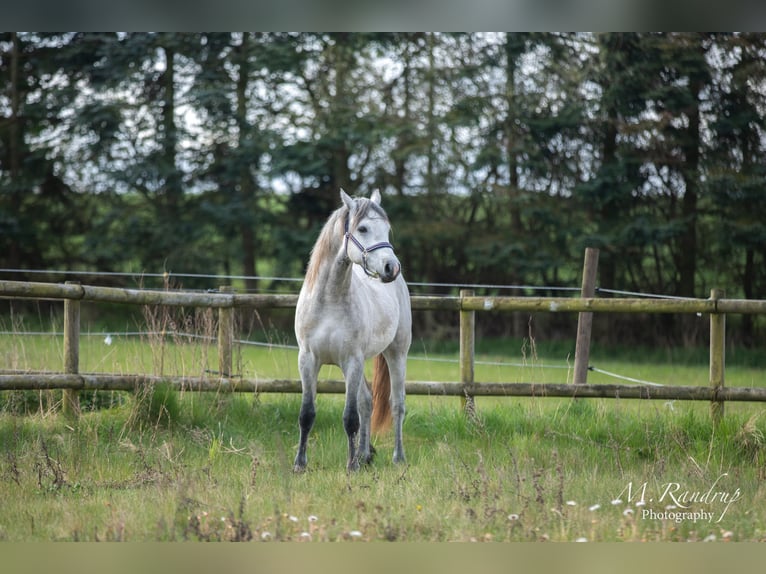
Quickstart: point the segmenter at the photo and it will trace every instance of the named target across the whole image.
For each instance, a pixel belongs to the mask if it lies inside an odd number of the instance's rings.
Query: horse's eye
[[[368,229],[366,226],[360,226],[358,229],[359,233],[363,234],[367,233]]]

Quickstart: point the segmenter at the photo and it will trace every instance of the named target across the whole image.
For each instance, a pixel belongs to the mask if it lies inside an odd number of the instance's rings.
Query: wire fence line
[[[179,278],[207,279],[222,282],[236,280],[256,280],[262,282],[301,284],[303,277],[230,275],[164,272],[162,273],[54,270],[1,269],[0,273],[25,273],[43,275],[79,276],[84,277],[126,277],[138,280],[145,278],[161,278],[167,283],[170,279]],[[414,287],[449,289],[481,289],[531,291],[556,291],[574,293],[581,293],[581,287],[519,284],[521,285],[453,282],[455,283],[408,281],[408,285]],[[203,339],[212,342],[217,341],[217,337],[171,331],[157,332],[137,331],[116,333],[83,333],[84,336],[104,336],[106,341],[111,342],[111,336],[170,336],[178,338]],[[475,365],[522,368],[531,367],[546,369],[571,370],[571,365],[537,363],[475,360]],[[596,287],[595,292],[621,296],[671,300],[695,300],[687,297]],[[588,370],[609,377],[642,385],[661,386],[661,384],[619,374],[589,365]],[[238,344],[292,350],[298,350],[297,345],[262,342],[240,339],[233,342]],[[453,364],[458,365],[460,360],[450,358],[410,355],[411,360]],[[0,335],[52,335],[52,332],[0,332]],[[155,291],[158,289],[140,286],[139,290]],[[217,292],[218,288],[202,290],[209,293]],[[259,288],[260,293],[269,291]],[[63,336],[63,332],[56,335]]]
[[[636,297],[595,297],[592,289],[583,297],[515,296],[496,294],[477,294],[462,288],[459,295],[441,294],[428,296],[412,294],[412,309],[450,311],[460,313],[460,350],[457,362],[459,374],[457,382],[408,381],[408,394],[460,396],[464,407],[476,396],[523,396],[538,397],[671,399],[709,401],[712,420],[720,422],[726,401],[766,402],[766,389],[759,387],[725,387],[724,382],[726,314],[766,314],[766,300],[726,299],[721,289],[712,289],[709,298],[684,300],[662,297],[647,300]],[[475,351],[474,312],[502,312],[667,314],[702,313],[710,316],[709,386],[662,385],[590,366],[585,358],[586,369],[631,383],[603,383],[590,385],[578,381],[577,373],[565,383],[519,382],[478,382],[474,380]],[[205,293],[185,292],[181,289],[141,290],[82,284],[78,282],[52,283],[0,280],[0,291],[7,299],[64,299],[64,372],[27,375],[0,372],[0,389],[64,389],[63,410],[71,414],[79,411],[78,392],[82,390],[132,390],[138,385],[155,384],[160,379],[143,374],[92,374],[79,372],[80,302],[116,303],[154,306],[207,308],[218,311],[218,338],[208,331],[188,338],[217,340],[219,368],[218,377],[181,375],[164,382],[180,388],[204,392],[301,392],[300,382],[292,379],[264,379],[233,375],[234,311],[243,307],[286,309],[295,307],[297,294],[237,294],[223,286]],[[490,361],[504,366],[520,366],[533,369],[545,366],[534,357],[532,362],[517,363]],[[343,393],[343,381],[328,381],[321,392]],[[172,331],[152,329],[154,333],[184,337],[171,325]],[[113,334],[102,332],[92,336],[103,336],[106,344],[111,344]],[[255,343],[246,339],[237,341],[239,345]],[[552,368],[570,368],[566,366],[551,364]]]
[[[101,271],[51,270],[12,269],[0,269],[0,273],[44,274],[49,275],[101,277],[158,278],[168,279],[173,278],[225,279],[232,279],[241,280],[250,279],[274,281],[297,282],[302,282],[303,278],[271,276],[256,276],[209,274],[164,272],[163,273],[149,272],[117,272]]]
[[[113,343],[113,337],[165,337],[179,339],[202,340],[213,343],[218,342],[218,337],[185,332],[168,331],[148,331],[102,332],[98,333],[90,332],[83,332],[80,336],[104,338],[104,344],[110,347]],[[484,366],[522,368],[571,370],[571,365],[565,364],[548,364],[537,361],[526,362],[493,361],[476,359],[473,364]],[[233,343],[245,346],[254,346],[272,349],[279,349],[297,351],[299,347],[293,344],[267,342],[244,339],[235,339]],[[590,365],[587,370],[613,378],[643,385],[663,386],[659,383],[653,382],[622,375]],[[63,337],[65,332],[49,331],[0,331],[0,336],[46,336]],[[426,355],[409,354],[408,360],[459,365],[460,361],[456,359]]]
[[[39,270],[3,268],[0,273],[16,274],[57,275],[68,277],[118,277],[131,278],[138,280],[145,278],[161,279],[168,281],[175,278],[180,279],[186,278],[216,280],[220,282],[231,281],[255,280],[261,282],[301,284],[304,277],[230,275],[218,274],[185,273],[165,272],[161,273],[153,272],[124,272],[61,270]],[[412,287],[451,289],[487,289],[515,291],[551,292],[555,291],[562,292],[577,293],[581,292],[581,287],[552,285],[511,284],[444,282],[430,282],[408,281],[407,284]],[[622,296],[680,300],[694,300],[694,298],[664,294],[648,293],[626,290],[615,289],[596,286],[596,294],[603,293]],[[242,289],[238,292],[270,292],[264,289],[252,290]],[[139,286],[138,290],[155,290],[158,288]],[[201,291],[214,292],[218,289],[207,289]]]
[[[695,298],[662,294],[645,293],[633,291],[612,289],[599,287],[595,288],[596,293],[603,293],[614,294],[624,296],[662,299],[683,300],[695,300]]]
[[[202,340],[212,343],[217,343],[218,337],[214,336],[167,330],[165,331],[152,331],[104,332],[97,333],[91,332],[83,332],[80,336],[104,338],[104,344],[111,346],[115,337],[164,337],[178,339]],[[528,367],[558,369],[569,369],[568,365],[553,365],[536,362],[530,363],[524,363],[501,361],[486,361],[478,360],[474,363],[487,366],[510,367]],[[254,346],[272,349],[278,349],[298,351],[299,347],[293,344],[267,342],[244,339],[233,339],[233,343],[245,346]],[[0,331],[0,336],[40,336],[63,337],[65,332],[49,331]],[[455,364],[459,364],[459,360],[455,359],[425,355],[409,354],[408,358],[412,360]]]
[[[151,278],[161,278],[166,281],[175,278],[182,278],[205,279],[221,281],[240,280],[254,280],[262,282],[280,282],[297,284],[303,282],[303,277],[263,276],[230,275],[168,272],[164,273],[111,272],[89,271],[53,270],[0,269],[0,273],[17,273],[47,275],[80,276],[92,278],[97,277],[124,277],[136,279]],[[580,288],[565,286],[514,285],[502,284],[460,283],[424,282],[408,281],[408,286],[440,288],[487,289],[546,291],[579,292]],[[154,288],[138,287],[145,289],[152,289]],[[241,292],[248,292],[244,288]]]

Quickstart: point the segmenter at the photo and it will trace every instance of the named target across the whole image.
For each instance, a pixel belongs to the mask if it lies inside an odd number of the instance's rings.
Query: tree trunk
[[[608,105],[604,128],[605,133],[602,150],[602,167],[606,175],[617,162],[617,140],[618,132],[617,128],[618,114],[613,105]],[[603,200],[601,204],[599,225],[606,237],[614,237],[616,223],[620,218],[619,201],[614,201],[615,189],[609,189],[602,196]],[[618,255],[612,246],[605,246],[602,250],[603,255],[600,262],[599,273],[601,285],[613,289],[617,288],[616,281],[616,259]],[[604,184],[612,187],[619,184],[611,175]],[[614,317],[610,316],[606,320],[611,322]]]
[[[175,49],[169,45],[162,46],[165,55],[166,67],[161,79],[163,96],[162,115],[161,119],[163,131],[162,147],[163,151],[162,156],[165,184],[164,188],[165,198],[166,216],[177,222],[180,215],[181,201],[183,193],[181,178],[176,165],[176,156],[178,136],[175,121]]]
[[[697,255],[697,222],[698,216],[697,212],[699,181],[700,143],[700,122],[699,95],[702,88],[702,81],[692,80],[690,84],[694,101],[689,110],[689,125],[684,147],[685,167],[684,173],[685,189],[681,204],[682,232],[680,239],[679,268],[679,296],[694,297]]]
[[[240,156],[239,167],[239,186],[240,202],[246,213],[240,214],[240,227],[243,273],[246,277],[245,282],[245,287],[248,292],[257,292],[256,266],[257,252],[255,228],[256,187],[250,172],[250,163]],[[248,34],[244,32],[239,50],[239,72],[236,87],[237,109],[238,141],[239,152],[248,149],[247,140],[249,128],[247,121],[247,91],[250,70],[248,58]],[[255,157],[252,162],[257,163],[259,158]]]
[[[338,33],[333,35],[335,39],[335,44],[332,49],[335,74],[333,108],[330,114],[330,121],[336,125],[327,127],[335,132],[331,149],[331,178],[333,183],[330,195],[333,206],[337,201],[338,187],[353,193],[349,163],[350,154],[345,136],[346,130],[350,129],[355,104],[347,91],[347,86],[349,74],[353,57],[352,48],[349,44],[351,39],[349,33]]]
[[[407,172],[406,163],[409,156],[409,148],[412,144],[412,133],[410,125],[413,121],[411,117],[411,86],[410,82],[411,66],[411,60],[410,55],[408,52],[404,54],[403,86],[404,98],[403,106],[404,122],[398,134],[397,148],[393,155],[394,168],[395,172],[394,177],[394,186],[399,196],[403,196],[406,183],[406,174]]]
[[[20,187],[22,146],[23,142],[21,136],[21,90],[19,84],[19,63],[21,56],[21,49],[18,34],[11,33],[12,44],[10,63],[10,72],[11,114],[8,133],[9,161],[11,180],[10,206],[12,215],[20,214],[22,193]],[[11,241],[9,252],[7,256],[7,264],[14,269],[21,268],[21,256],[20,247],[17,241]]]
[[[524,53],[525,40],[517,34],[507,33],[505,45],[506,67],[506,104],[507,108],[504,127],[505,135],[505,153],[509,176],[508,185],[509,209],[511,224],[511,230],[517,237],[521,235],[522,229],[521,209],[519,200],[520,196],[517,153],[518,139],[519,134],[516,128],[516,116],[515,111],[517,107],[515,92],[515,85],[517,65],[517,59]]]
[[[435,42],[434,33],[428,33],[428,100],[427,133],[428,142],[427,159],[427,169],[426,184],[428,197],[431,197],[436,192],[435,170],[436,160],[435,156],[436,122],[436,115],[435,111],[436,101],[436,67],[434,54],[435,46]]]

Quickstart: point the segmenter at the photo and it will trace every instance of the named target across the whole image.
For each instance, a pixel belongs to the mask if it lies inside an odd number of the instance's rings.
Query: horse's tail
[[[389,430],[392,424],[392,416],[390,404],[390,389],[391,385],[389,368],[386,360],[382,354],[378,354],[373,360],[372,393],[372,401],[373,405],[371,423],[373,432],[379,433]]]

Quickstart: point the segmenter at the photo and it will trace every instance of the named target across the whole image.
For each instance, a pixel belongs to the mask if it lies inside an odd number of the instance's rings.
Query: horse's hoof
[[[372,463],[376,455],[376,451],[374,447],[370,444],[370,450],[368,454],[360,456],[360,461],[362,465],[368,465]]]
[[[307,465],[307,461],[305,457],[298,457],[294,462],[293,472],[297,474],[305,472]]]

